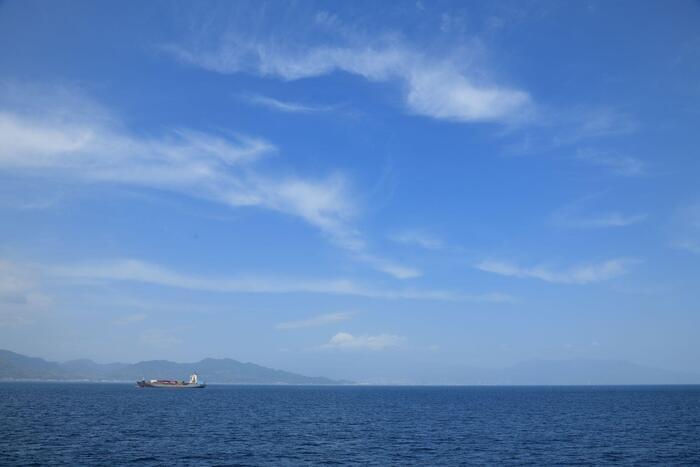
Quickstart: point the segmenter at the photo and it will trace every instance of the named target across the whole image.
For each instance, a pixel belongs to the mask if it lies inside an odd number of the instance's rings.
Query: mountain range
[[[572,359],[553,360],[533,359],[500,368],[443,367],[425,370],[415,382],[419,384],[474,385],[486,384],[491,385],[652,385],[675,384],[700,384],[700,374],[668,370],[644,366],[632,362],[600,359],[574,358]]]
[[[307,385],[344,384],[348,381],[337,381],[322,377],[310,377],[280,370],[272,369],[250,363],[244,363],[231,359],[217,359],[209,358],[193,363],[178,363],[165,360],[144,361],[132,364],[126,363],[118,363],[100,364],[88,359],[73,360],[61,363],[49,361],[40,358],[30,357],[6,350],[0,350],[0,380],[51,380],[126,381],[133,382],[140,379],[186,379],[189,374],[196,372],[201,380],[212,383],[235,384],[284,384]]]
[[[100,364],[88,359],[79,359],[60,363],[23,355],[7,350],[0,350],[0,380],[128,381],[133,382],[139,379],[184,379],[193,372],[197,372],[201,380],[211,383],[234,384],[276,384],[309,385],[354,384],[349,381],[334,380],[323,377],[311,377],[226,358],[220,359],[207,358],[195,363],[180,363],[164,360],[154,360],[135,363],[118,363]],[[485,369],[462,367],[443,367],[423,368],[411,377],[396,379],[376,379],[369,381],[374,384],[490,385],[622,385],[645,384],[700,384],[700,374],[678,372],[647,367],[628,362],[592,359],[570,359],[566,360],[530,360],[502,368]]]

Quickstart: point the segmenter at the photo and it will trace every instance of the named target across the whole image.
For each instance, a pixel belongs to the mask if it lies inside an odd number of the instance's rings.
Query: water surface
[[[700,386],[576,387],[358,387],[210,386],[203,390],[138,389],[127,384],[0,383],[0,465],[237,465],[336,464],[352,463],[380,465],[493,464],[700,464]]]

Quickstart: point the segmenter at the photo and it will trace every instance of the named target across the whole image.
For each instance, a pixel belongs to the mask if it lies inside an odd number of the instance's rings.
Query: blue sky
[[[434,370],[502,366],[529,359],[592,358],[623,360],[669,369],[699,371],[700,186],[698,153],[700,109],[700,5],[696,2],[308,2],[138,3],[6,1],[0,4],[0,287],[0,347],[57,360],[91,356],[98,361],[230,357],[300,372],[366,381],[406,381]]]

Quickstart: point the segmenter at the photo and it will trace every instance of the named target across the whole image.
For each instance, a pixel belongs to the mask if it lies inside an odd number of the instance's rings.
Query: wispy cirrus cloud
[[[435,235],[427,231],[419,229],[415,229],[413,230],[406,230],[394,233],[389,236],[389,239],[395,242],[406,245],[416,245],[426,249],[437,250],[444,247],[443,241]]]
[[[610,107],[599,107],[601,108],[578,109],[574,109],[570,114],[569,120],[570,130],[557,138],[561,141],[576,142],[587,139],[625,135],[635,132],[638,128],[638,123],[633,116]]]
[[[359,251],[355,258],[370,265],[375,269],[400,279],[410,279],[419,277],[423,274],[420,270],[414,267],[407,266],[370,254]]]
[[[96,104],[85,104],[83,99],[77,107],[74,99],[68,104],[54,101],[54,107],[46,106],[39,115],[29,101],[25,106],[4,108],[0,99],[0,170],[49,175],[55,178],[75,181],[117,183],[178,193],[235,207],[257,207],[297,217],[318,229],[333,243],[349,252],[352,257],[397,278],[417,277],[420,271],[371,254],[361,233],[355,226],[358,210],[348,178],[340,171],[318,178],[302,177],[295,175],[270,175],[258,167],[257,162],[278,153],[277,147],[264,139],[241,134],[209,133],[188,129],[174,129],[157,136],[144,136],[128,131],[120,121],[112,116],[107,119]]]
[[[576,154],[576,159],[587,164],[603,168],[616,175],[628,177],[636,177],[646,175],[647,171],[647,165],[639,159],[626,155],[621,155],[587,149],[581,149]]]
[[[554,215],[553,219],[556,224],[563,227],[588,229],[625,227],[639,223],[648,218],[647,214],[624,214],[616,212],[611,212],[598,214],[582,215],[576,215],[569,213],[559,212]]]
[[[270,294],[300,293],[354,296],[386,300],[467,301],[500,303],[512,301],[509,296],[497,293],[475,294],[425,289],[376,287],[348,279],[312,279],[243,275],[231,277],[207,277],[178,272],[155,264],[133,259],[122,259],[109,261],[62,265],[50,265],[36,266],[46,275],[65,284],[92,284],[96,282],[133,282],[198,291],[225,293],[247,293]]]
[[[286,101],[277,99],[267,96],[256,94],[249,94],[240,96],[243,100],[251,104],[263,107],[275,111],[287,113],[306,114],[320,113],[332,111],[334,108],[330,106],[325,106],[305,104],[297,102]]]
[[[139,340],[142,345],[159,349],[167,349],[178,346],[184,342],[184,339],[170,330],[154,329],[156,330],[150,330],[143,333],[139,336]]]
[[[617,172],[621,175],[630,176],[643,175],[647,165],[635,157],[616,155],[590,147],[579,149],[581,144],[597,144],[606,139],[623,137],[637,131],[639,125],[634,116],[606,106],[581,108],[553,109],[546,109],[539,106],[536,120],[529,120],[530,125],[508,127],[502,136],[512,141],[504,145],[504,153],[511,155],[535,155],[570,148],[574,149],[574,160],[605,168],[613,173]]]
[[[584,197],[557,210],[551,215],[551,222],[556,226],[565,228],[588,229],[617,228],[626,227],[645,221],[649,216],[645,213],[632,213],[624,214],[616,211],[598,212],[591,212],[592,208],[587,205],[600,195],[596,194]]]
[[[276,325],[277,329],[282,330],[299,329],[304,328],[317,327],[349,320],[356,314],[353,312],[336,312],[334,313],[328,313],[317,315],[307,319],[292,321],[281,322]]]
[[[554,283],[573,284],[586,284],[608,280],[626,274],[628,265],[637,260],[619,258],[605,261],[600,263],[577,266],[566,269],[552,269],[546,266],[524,267],[505,261],[484,261],[474,266],[479,270],[504,276],[520,278],[532,278]]]
[[[677,239],[670,244],[674,247],[678,249],[685,250],[692,253],[700,255],[700,239],[694,238],[687,237],[683,238]]]
[[[358,350],[365,350],[378,351],[393,347],[397,347],[405,341],[405,337],[393,334],[365,335],[356,336],[346,332],[339,332],[332,337],[327,343],[320,347],[323,349]]]
[[[531,110],[532,100],[528,93],[516,88],[483,79],[484,74],[466,57],[435,57],[416,50],[394,36],[372,40],[355,37],[335,46],[256,41],[229,33],[202,41],[194,41],[192,45],[174,44],[167,45],[162,48],[182,62],[215,72],[229,74],[242,72],[287,80],[295,80],[326,75],[339,71],[357,75],[374,82],[397,82],[403,90],[405,106],[410,113],[439,119],[466,122],[504,122],[520,119]]]
[[[671,241],[670,246],[677,249],[683,250],[700,255],[700,202],[697,202],[684,205],[676,210],[673,216]]]
[[[0,259],[0,326],[24,324],[29,324],[33,322],[37,314],[49,308],[51,304],[51,299],[42,288],[40,272],[32,266],[15,262]]]
[[[118,318],[112,321],[113,324],[123,326],[132,324],[140,322],[145,320],[149,316],[144,313],[135,313],[133,314],[125,315]]]

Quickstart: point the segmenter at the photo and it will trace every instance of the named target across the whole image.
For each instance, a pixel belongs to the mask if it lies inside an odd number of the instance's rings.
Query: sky
[[[404,382],[435,371],[509,366],[525,360],[590,358],[627,361],[670,370],[700,372],[700,153],[700,2],[616,1],[171,2],[35,1],[0,2],[0,347],[53,360],[91,358],[99,362],[227,357],[305,374],[372,382]]]

